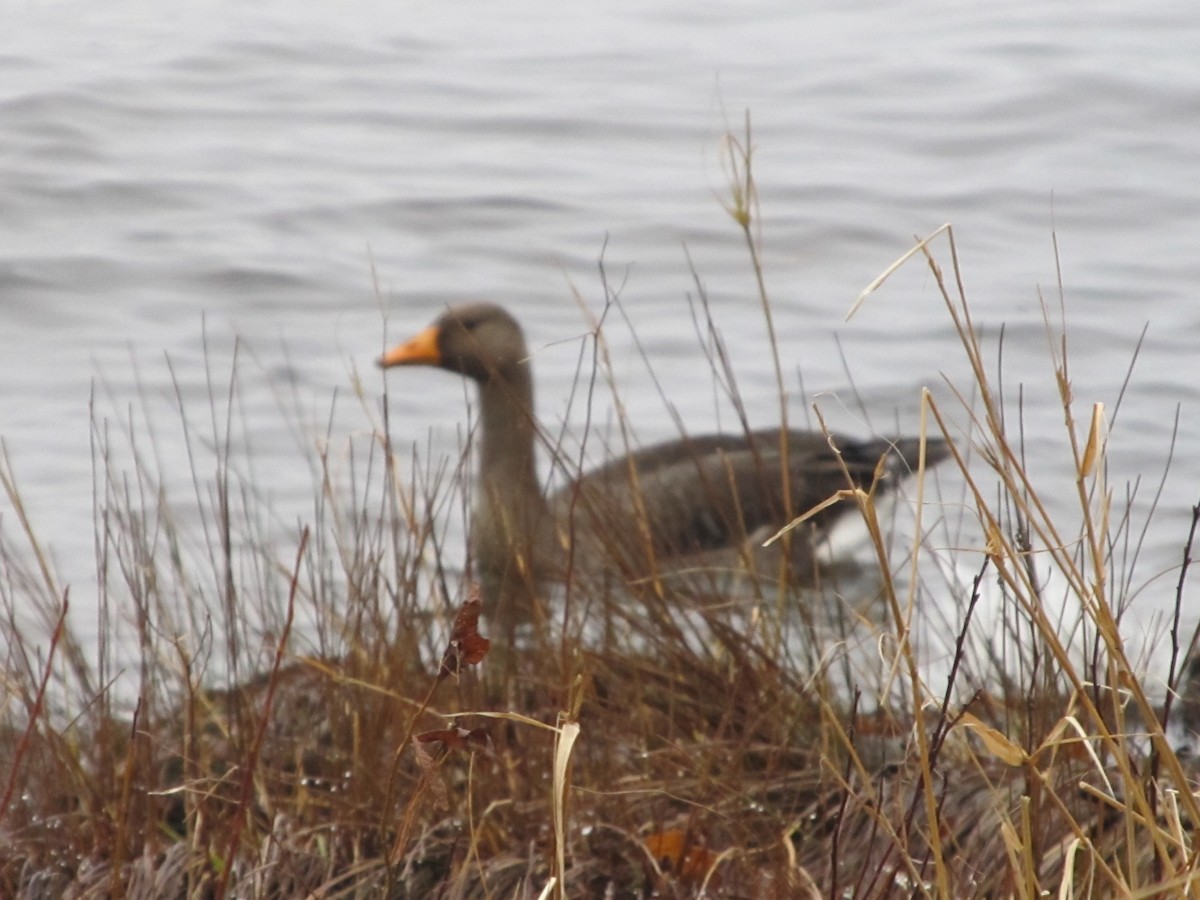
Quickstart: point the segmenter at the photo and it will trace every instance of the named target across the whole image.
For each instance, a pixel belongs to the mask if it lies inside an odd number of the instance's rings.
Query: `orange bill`
[[[441,356],[438,346],[438,328],[432,325],[408,341],[389,350],[379,360],[379,365],[384,368],[402,365],[429,365],[436,366],[441,364]]]

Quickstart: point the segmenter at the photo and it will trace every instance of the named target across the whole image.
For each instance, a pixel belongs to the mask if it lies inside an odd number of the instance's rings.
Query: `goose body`
[[[487,610],[505,619],[517,616],[536,598],[540,582],[574,573],[601,571],[628,580],[662,576],[683,568],[753,564],[758,543],[796,516],[806,512],[852,482],[870,488],[881,459],[892,454],[882,471],[904,472],[917,467],[919,442],[916,438],[856,440],[808,431],[771,429],[741,434],[713,434],[665,441],[612,460],[547,497],[537,478],[532,372],[521,327],[509,313],[495,304],[479,303],[452,307],[414,338],[388,351],[379,361],[381,367],[427,365],[458,373],[477,382],[480,400],[479,466],[471,531],[472,551]],[[852,504],[829,506],[793,534],[787,568],[793,581],[813,578],[812,545]],[[926,443],[926,463],[932,465],[948,453],[944,442],[931,439]]]

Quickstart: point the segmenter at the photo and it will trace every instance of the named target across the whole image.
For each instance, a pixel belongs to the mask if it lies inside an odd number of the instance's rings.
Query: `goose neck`
[[[535,447],[535,432],[532,384],[525,366],[507,378],[490,380],[480,385],[481,411],[481,473],[491,484],[492,489],[514,496],[537,498],[541,496],[536,474]]]

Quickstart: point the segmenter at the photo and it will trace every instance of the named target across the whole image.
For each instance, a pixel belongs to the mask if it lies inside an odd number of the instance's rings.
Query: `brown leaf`
[[[440,742],[447,751],[462,749],[472,752],[477,752],[492,758],[492,745],[489,731],[483,727],[470,730],[459,727],[427,731],[416,735],[414,739],[417,743],[418,757],[423,752],[428,756],[428,752],[419,745],[435,742]]]
[[[421,771],[421,778],[419,790],[423,789],[428,790],[436,806],[443,809],[449,809],[448,795],[446,787],[438,776],[437,763],[428,749],[421,744],[422,736],[417,736],[413,743],[417,764]]]
[[[682,830],[673,829],[648,835],[645,840],[646,847],[662,868],[675,874],[681,881],[691,884],[697,884],[703,881],[717,860],[718,854],[699,845],[692,836]]]
[[[473,585],[468,597],[456,616],[448,645],[442,657],[438,678],[443,679],[450,675],[458,675],[466,665],[475,665],[482,661],[489,649],[490,641],[479,634],[477,629],[481,606],[478,585]]]
[[[466,730],[459,728],[451,728],[427,731],[416,735],[415,739],[420,745],[435,742],[440,742],[448,749],[461,746],[465,743],[463,735]]]

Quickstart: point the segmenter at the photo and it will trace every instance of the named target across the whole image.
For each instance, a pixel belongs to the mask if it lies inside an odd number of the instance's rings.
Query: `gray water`
[[[853,432],[915,427],[920,387],[953,406],[945,381],[966,387],[970,376],[927,268],[911,263],[848,323],[843,319],[860,291],[919,236],[953,222],[974,320],[993,340],[1005,326],[1005,375],[1012,394],[1024,383],[1025,437],[1047,491],[1068,510],[1073,486],[1039,297],[1058,310],[1057,237],[1078,412],[1116,400],[1143,327],[1149,326],[1109,447],[1114,485],[1142,476],[1141,514],[1166,463],[1177,409],[1180,428],[1166,492],[1140,556],[1136,617],[1145,627],[1169,608],[1191,505],[1200,497],[1195,349],[1200,340],[1200,62],[1200,18],[1192,3],[742,3],[478,4],[191,4],[181,9],[130,2],[7,4],[0,46],[0,303],[4,324],[0,429],[29,514],[75,599],[77,627],[87,630],[95,595],[89,402],[102,419],[148,421],[162,468],[185,501],[190,480],[174,393],[201,423],[207,419],[206,357],[220,395],[239,341],[240,392],[255,481],[287,524],[312,518],[312,482],[304,457],[328,426],[335,449],[372,424],[352,396],[356,372],[375,405],[384,391],[372,358],[458,299],[494,298],[520,314],[534,349],[542,420],[578,430],[585,412],[566,403],[587,320],[604,306],[600,259],[669,399],[694,432],[734,422],[719,403],[691,322],[689,256],[711,301],[755,425],[778,420],[775,378],[744,240],[727,214],[721,136],[752,118],[765,272],[787,373],[791,422],[803,424],[815,400],[836,427]],[[462,384],[441,372],[389,373],[393,439],[453,451],[464,412]],[[615,316],[607,332],[624,406],[644,443],[676,432],[628,328]],[[0,525],[13,538],[17,523],[4,499]]]

